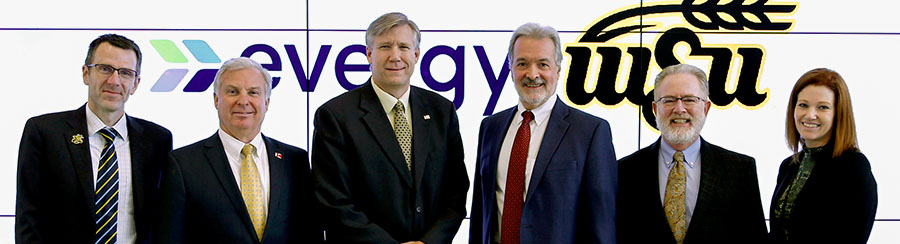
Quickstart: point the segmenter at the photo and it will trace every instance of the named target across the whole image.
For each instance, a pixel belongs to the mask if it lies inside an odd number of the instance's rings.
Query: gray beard
[[[684,144],[689,144],[696,140],[700,136],[700,132],[705,122],[705,118],[691,118],[691,127],[684,130],[680,130],[671,128],[669,119],[665,119],[657,118],[657,124],[662,136],[668,143],[677,145]]]

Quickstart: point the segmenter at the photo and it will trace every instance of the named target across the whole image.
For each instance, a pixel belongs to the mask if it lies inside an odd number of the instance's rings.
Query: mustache
[[[537,79],[532,79],[528,77],[524,77],[521,82],[525,85],[535,85],[544,84],[545,82],[545,80],[540,77],[536,78]]]
[[[681,119],[688,119],[692,120],[693,118],[693,117],[687,114],[672,114],[667,118],[667,122],[668,120]]]

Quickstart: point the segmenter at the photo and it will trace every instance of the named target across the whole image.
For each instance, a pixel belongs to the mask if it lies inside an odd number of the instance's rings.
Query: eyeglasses
[[[705,101],[705,100],[699,97],[695,96],[676,97],[670,96],[665,96],[660,98],[655,102],[660,103],[665,107],[668,108],[674,107],[678,100],[681,100],[685,108],[691,108]]]
[[[96,67],[100,74],[107,76],[111,75],[115,72],[118,72],[119,78],[125,80],[134,80],[138,76],[138,72],[134,70],[127,68],[116,68],[110,65],[104,64],[87,64],[86,66],[90,68]]]

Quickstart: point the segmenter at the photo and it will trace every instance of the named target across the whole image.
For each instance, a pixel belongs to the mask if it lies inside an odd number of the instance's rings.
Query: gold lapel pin
[[[83,135],[79,134],[76,134],[72,136],[72,138],[71,142],[77,145],[83,143],[83,139],[84,139]]]

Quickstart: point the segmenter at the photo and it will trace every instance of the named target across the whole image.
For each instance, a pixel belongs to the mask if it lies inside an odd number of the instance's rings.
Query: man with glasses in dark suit
[[[19,149],[17,179],[15,238],[17,243],[148,243],[152,220],[155,215],[156,199],[161,170],[167,154],[172,148],[172,136],[168,130],[154,123],[127,115],[124,108],[129,96],[134,94],[140,82],[141,53],[137,44],[125,37],[114,34],[105,34],[91,42],[82,70],[83,81],[89,90],[87,104],[75,110],[48,114],[31,118],[26,123]]]
[[[617,209],[619,243],[764,243],[766,232],[754,158],[730,151],[712,144],[701,138],[700,133],[711,105],[708,99],[709,87],[706,74],[698,68],[687,64],[678,64],[666,68],[656,77],[653,107],[661,137],[655,143],[619,160],[619,187]]]

